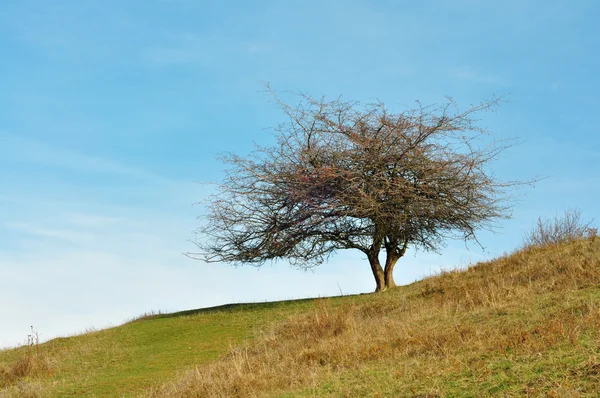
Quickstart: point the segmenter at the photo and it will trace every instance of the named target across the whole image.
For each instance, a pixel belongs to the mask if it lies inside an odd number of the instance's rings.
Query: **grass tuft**
[[[41,350],[39,342],[39,335],[31,326],[31,334],[27,336],[27,344],[18,350],[18,354],[12,362],[8,363],[0,363],[0,388],[4,388],[16,386],[21,395],[28,396],[33,394],[30,381],[43,378],[52,374],[54,370],[51,361]]]

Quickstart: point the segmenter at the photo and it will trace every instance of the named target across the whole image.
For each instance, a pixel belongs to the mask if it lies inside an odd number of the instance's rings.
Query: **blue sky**
[[[513,219],[502,223],[501,234],[481,234],[486,251],[452,241],[440,255],[410,252],[397,266],[396,281],[407,283],[443,268],[461,266],[513,250],[538,216],[551,216],[570,207],[581,208],[585,219],[600,218],[596,204],[600,195],[600,144],[596,116],[600,108],[599,3],[594,0],[423,1],[359,0],[331,1],[251,1],[138,0],[120,1],[61,0],[3,0],[0,4],[0,322],[0,347],[23,343],[32,324],[44,339],[116,324],[149,310],[173,311],[239,301],[259,301],[373,291],[374,283],[362,255],[343,251],[313,272],[301,272],[283,263],[260,268],[199,263],[180,254],[195,249],[189,242],[203,208],[191,204],[207,198],[211,188],[198,182],[219,181],[224,167],[216,158],[224,152],[247,153],[254,143],[272,143],[268,129],[284,119],[259,82],[268,81],[277,90],[300,90],[307,93],[367,102],[377,99],[398,110],[419,100],[427,104],[443,102],[447,94],[464,107],[495,95],[506,95],[510,101],[495,113],[483,115],[481,124],[500,137],[519,137],[523,144],[504,153],[494,165],[498,176],[505,179],[547,178],[520,192]]]

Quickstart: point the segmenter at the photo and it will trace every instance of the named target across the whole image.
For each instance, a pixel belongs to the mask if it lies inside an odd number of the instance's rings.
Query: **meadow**
[[[555,244],[530,245],[505,256],[460,270],[450,271],[380,293],[270,303],[236,304],[185,312],[143,316],[121,326],[35,344],[0,352],[0,397],[130,396],[149,397],[447,397],[523,396],[576,397],[597,396],[600,390],[600,238],[592,237]]]

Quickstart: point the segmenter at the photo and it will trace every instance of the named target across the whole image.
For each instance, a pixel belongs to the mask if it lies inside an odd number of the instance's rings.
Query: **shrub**
[[[536,247],[557,244],[587,238],[594,239],[597,233],[597,229],[591,227],[593,220],[587,223],[582,221],[581,211],[577,209],[568,209],[560,218],[558,215],[553,218],[545,218],[539,217],[535,225],[530,232],[526,235],[524,243],[525,247]]]

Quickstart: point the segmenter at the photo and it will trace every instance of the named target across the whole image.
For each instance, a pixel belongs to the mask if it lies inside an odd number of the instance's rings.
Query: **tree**
[[[366,255],[376,282],[376,292],[395,286],[393,275],[394,266],[410,246],[427,251],[439,249],[446,238],[456,237],[477,242],[476,230],[492,229],[497,219],[510,217],[507,190],[519,182],[500,182],[487,169],[487,165],[514,142],[505,140],[492,140],[486,131],[476,125],[475,114],[494,109],[499,103],[498,99],[487,101],[461,112],[451,98],[443,107],[423,106],[417,101],[417,107],[398,113],[391,112],[381,102],[362,106],[359,102],[329,101],[300,94],[300,103],[295,107],[289,106],[271,91],[289,121],[275,129],[276,145],[259,147],[247,157],[228,154],[223,159],[230,167],[216,194],[209,201],[208,222],[199,233],[201,239],[196,242],[201,251],[188,255],[209,262],[263,265],[267,260],[287,259],[295,266],[306,268],[320,264],[338,249],[358,249]],[[380,261],[380,251],[385,251],[384,265]]]

